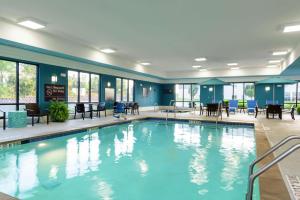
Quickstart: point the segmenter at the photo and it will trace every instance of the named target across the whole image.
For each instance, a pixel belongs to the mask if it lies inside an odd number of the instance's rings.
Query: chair
[[[49,113],[47,112],[41,112],[41,111],[37,103],[28,103],[30,104],[25,104],[25,111],[27,111],[27,116],[32,118],[32,126],[34,126],[34,117],[38,117],[38,119],[37,123],[41,122],[40,121],[40,117],[42,117],[46,116],[47,118],[47,124],[49,124]]]
[[[135,114],[136,111],[139,116],[139,104],[136,102],[134,102],[131,109],[132,109],[131,112],[131,114]]]
[[[257,117],[258,109],[257,102],[254,100],[247,100],[247,112],[248,114],[252,113],[256,115],[254,116]]]
[[[7,129],[6,128],[6,112],[5,112],[1,110],[0,111],[2,113],[3,113],[1,117],[0,115],[0,119],[4,120],[3,121],[3,130]]]
[[[123,103],[117,103],[114,111],[114,114],[126,113],[125,108],[125,104]]]
[[[75,106],[75,110],[74,119],[76,119],[76,115],[77,113],[81,113],[82,118],[84,121],[85,117],[85,113],[87,112],[90,112],[90,117],[92,120],[92,114],[93,110],[91,109],[88,111],[85,110],[85,105],[82,103],[77,103]]]
[[[208,103],[207,105],[206,114],[207,116],[211,116],[212,114],[215,115],[216,115],[216,114],[218,111],[218,104],[216,103]]]
[[[293,120],[295,120],[294,113],[295,113],[296,105],[293,105],[291,108],[291,109],[290,113]]]
[[[104,111],[105,113],[105,118],[107,114],[106,111],[106,103],[105,102],[101,102],[97,105],[97,109],[92,111],[95,111],[97,113],[97,117],[101,117],[101,111]]]
[[[238,107],[238,100],[229,100],[229,106],[228,111],[230,112],[234,112],[235,113],[237,111]]]
[[[282,119],[282,106],[280,105],[271,105],[271,104],[267,106],[266,113],[266,118],[269,118],[269,114],[272,114],[273,116],[274,119],[274,115],[278,114],[279,118]]]

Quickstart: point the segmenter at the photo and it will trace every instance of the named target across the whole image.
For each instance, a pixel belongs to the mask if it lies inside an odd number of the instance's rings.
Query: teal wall
[[[214,88],[215,92],[215,102],[218,102],[223,100],[223,85],[212,86],[206,85],[208,86],[202,85],[200,91],[200,98],[201,102],[205,104],[210,103],[212,103],[214,99],[214,91],[211,91],[210,93],[209,89],[210,87]]]
[[[266,105],[266,101],[269,100],[273,100],[273,88],[273,84],[259,84],[255,85],[255,98],[257,101],[259,107],[263,107]],[[276,84],[274,85],[275,87],[274,89],[275,93],[274,100],[276,100],[280,103],[278,104],[283,104],[284,102],[284,85],[282,84]],[[265,89],[267,86],[270,87],[270,91],[266,91]]]
[[[157,103],[159,106],[160,104],[161,88],[160,84],[143,81],[137,80],[135,82],[134,88],[135,86],[134,92],[135,90],[134,99],[135,101],[139,103],[140,106],[153,106]],[[149,93],[147,97],[144,97],[143,94],[143,88],[148,88]],[[150,89],[151,86],[151,91]]]
[[[44,64],[39,64],[39,73],[38,71],[39,77],[38,91],[39,97],[39,105],[40,105],[42,109],[46,109],[48,107],[49,103],[50,102],[46,102],[44,98],[45,97],[44,90],[44,85],[47,84],[51,84],[51,77],[52,75],[56,75],[57,77],[57,83],[54,83],[60,85],[65,85],[66,97],[65,97],[67,101],[67,93],[68,89],[67,84],[68,84],[67,75],[67,69],[62,67],[60,67]],[[60,75],[65,74],[66,76],[64,77]]]
[[[175,84],[161,84],[161,90],[160,105],[164,106],[168,106],[169,105],[171,100],[175,100]]]

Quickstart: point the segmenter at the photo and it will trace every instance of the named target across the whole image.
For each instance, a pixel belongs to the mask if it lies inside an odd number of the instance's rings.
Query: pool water
[[[56,138],[16,146],[12,148],[0,150],[0,191],[21,199],[40,200],[94,200],[98,199],[109,200],[117,199],[124,200],[152,200],[156,199],[169,200],[191,200],[195,199],[216,200],[240,200],[245,198],[248,168],[251,161],[255,159],[255,140],[253,127],[237,125],[191,124],[187,122],[173,121],[144,120],[96,129]],[[259,199],[257,186],[254,199]]]

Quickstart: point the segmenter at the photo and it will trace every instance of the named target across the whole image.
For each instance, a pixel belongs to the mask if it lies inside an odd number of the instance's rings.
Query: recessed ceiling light
[[[204,57],[199,57],[201,58],[195,58],[194,60],[198,62],[202,62],[208,60]]]
[[[237,66],[239,64],[237,63],[229,63],[226,65],[231,66]]]
[[[41,29],[47,27],[39,22],[37,22],[31,19],[25,19],[20,21],[19,20],[18,24],[28,28],[36,30],[39,29]]]
[[[277,64],[281,62],[281,60],[271,60],[267,63],[272,64]]]
[[[274,51],[272,55],[275,56],[280,56],[288,54],[288,51],[275,51],[275,53]]]
[[[195,66],[191,66],[196,69],[203,67],[199,65],[193,65]]]
[[[275,65],[268,65],[265,67],[270,68],[275,68],[279,66]]]
[[[116,50],[109,48],[103,48],[105,49],[101,49],[101,52],[109,54],[117,52],[116,51]]]
[[[241,68],[238,67],[232,67],[231,70],[237,70]]]
[[[300,24],[296,25],[291,25],[285,26],[283,32],[286,33],[295,32],[299,32],[300,30]]]
[[[144,66],[147,66],[152,64],[149,62],[141,62],[140,64]]]
[[[207,69],[201,69],[198,71],[203,72],[207,71]]]

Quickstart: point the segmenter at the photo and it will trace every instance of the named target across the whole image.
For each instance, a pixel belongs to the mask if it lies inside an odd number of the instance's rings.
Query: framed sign
[[[63,85],[49,84],[45,84],[44,87],[45,101],[57,100],[58,101],[65,101],[66,97],[65,90],[65,86]]]
[[[143,90],[143,97],[147,97],[149,93],[149,92],[148,88],[144,87]]]

